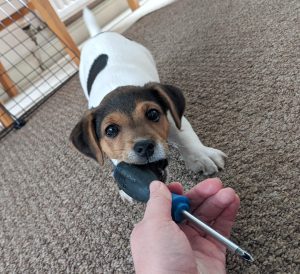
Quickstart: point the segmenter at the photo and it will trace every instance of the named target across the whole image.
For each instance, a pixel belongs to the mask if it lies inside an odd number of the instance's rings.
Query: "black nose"
[[[149,157],[153,155],[155,146],[155,142],[151,140],[145,140],[141,141],[138,141],[134,146],[134,151],[141,157]]]

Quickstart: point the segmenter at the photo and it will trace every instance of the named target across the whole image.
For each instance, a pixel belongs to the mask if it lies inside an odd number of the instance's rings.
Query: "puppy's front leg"
[[[193,171],[196,172],[202,171],[204,175],[210,175],[216,173],[219,169],[223,169],[224,167],[226,155],[222,151],[209,147],[203,145],[194,131],[191,125],[187,119],[183,115],[181,128],[182,129],[178,130],[171,115],[168,113],[168,119],[170,123],[169,141],[176,144],[184,160],[187,167]]]

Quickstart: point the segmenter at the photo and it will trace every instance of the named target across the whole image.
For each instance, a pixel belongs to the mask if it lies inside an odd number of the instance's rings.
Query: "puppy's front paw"
[[[226,154],[219,150],[210,147],[202,146],[197,148],[191,149],[189,154],[184,157],[185,163],[189,169],[190,169],[195,172],[197,172],[202,171],[204,175],[211,175],[217,172],[221,169],[224,169]]]
[[[122,190],[119,190],[119,193],[121,198],[123,202],[127,201],[128,202],[131,204],[133,203],[133,199],[127,194]]]

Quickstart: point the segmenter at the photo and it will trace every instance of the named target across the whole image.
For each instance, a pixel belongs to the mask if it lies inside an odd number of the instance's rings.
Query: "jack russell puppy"
[[[226,155],[219,150],[203,145],[197,136],[189,122],[183,115],[185,108],[185,99],[180,89],[171,85],[161,84],[154,60],[148,49],[136,42],[132,41],[117,33],[111,32],[102,32],[90,10],[84,9],[83,17],[91,37],[82,47],[79,73],[80,81],[85,95],[88,101],[88,110],[72,131],[70,138],[75,147],[85,155],[94,159],[103,165],[105,154],[116,165],[122,161],[132,164],[142,165],[154,163],[161,163],[161,169],[166,170],[165,160],[168,156],[168,142],[176,144],[187,167],[195,172],[202,171],[204,175],[211,175],[224,168],[224,159]],[[124,199],[124,193],[120,194]]]

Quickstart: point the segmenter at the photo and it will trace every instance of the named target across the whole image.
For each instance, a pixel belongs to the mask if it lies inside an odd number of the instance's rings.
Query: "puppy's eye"
[[[116,137],[118,134],[120,130],[118,125],[114,124],[111,124],[113,125],[109,125],[105,130],[105,133],[107,137],[112,138]]]
[[[146,113],[146,117],[150,120],[154,122],[158,122],[160,118],[160,112],[158,110],[154,109],[149,109]]]

